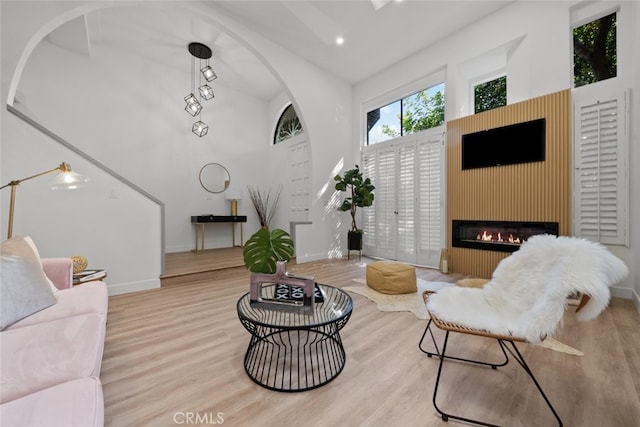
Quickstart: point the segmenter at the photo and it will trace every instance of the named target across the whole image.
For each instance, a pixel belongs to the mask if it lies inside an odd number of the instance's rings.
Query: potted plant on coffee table
[[[250,304],[262,304],[262,308],[293,310],[303,309],[307,312],[313,312],[315,301],[321,302],[325,299],[316,285],[313,277],[305,277],[291,274],[286,271],[286,263],[293,257],[294,251],[293,242],[289,234],[283,230],[277,229],[270,231],[266,228],[262,228],[249,238],[245,245],[243,252],[246,267],[251,271],[250,280]],[[264,284],[273,289],[270,296],[263,296],[262,288]]]
[[[373,203],[375,186],[371,183],[370,178],[364,178],[359,166],[355,164],[355,167],[345,172],[342,176],[338,174],[333,178],[336,182],[335,187],[336,190],[346,192],[347,194],[342,203],[338,208],[338,211],[346,212],[350,212],[351,218],[351,228],[348,233],[348,250],[362,250],[362,230],[358,228],[356,220],[357,208],[370,207]]]
[[[288,262],[293,257],[294,251],[294,246],[293,241],[288,233],[281,229],[270,230],[264,226],[251,236],[246,242],[243,250],[243,254],[245,265],[250,272],[255,273],[263,273],[272,274],[276,272],[276,266],[278,261]]]
[[[287,262],[293,257],[294,251],[294,245],[290,235],[282,229],[269,230],[269,224],[274,215],[282,189],[280,185],[275,194],[275,198],[272,198],[271,189],[265,190],[261,190],[257,187],[247,186],[248,191],[260,223],[261,228],[248,239],[244,246],[243,255],[246,268],[253,273],[262,273],[271,274],[276,271],[276,262],[281,261]]]

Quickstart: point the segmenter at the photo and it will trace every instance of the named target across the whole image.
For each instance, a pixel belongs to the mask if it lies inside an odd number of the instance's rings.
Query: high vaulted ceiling
[[[429,46],[507,5],[513,1],[449,0],[442,1],[430,0],[377,0],[313,1],[309,0],[215,1],[207,0],[196,4],[214,13],[224,13],[265,37],[350,83],[354,84]],[[241,88],[267,100],[281,91],[281,86],[255,55],[217,24],[188,10],[176,14],[172,2],[150,1],[136,4],[123,3],[123,7],[111,7],[100,9],[64,25],[49,36],[48,40],[60,46],[88,55],[97,43],[171,67],[184,67],[189,58],[186,47],[190,41],[201,41],[213,49],[215,69],[226,85]],[[336,45],[336,37],[344,37],[344,44]],[[115,6],[119,2],[108,2]]]
[[[220,3],[222,7],[241,19],[250,23],[252,27],[277,43],[351,83],[356,83],[382,70],[420,50],[496,11],[513,1],[449,0],[442,1],[432,0],[385,0],[295,1],[232,1]],[[335,42],[337,37],[344,37],[344,45],[337,46]]]

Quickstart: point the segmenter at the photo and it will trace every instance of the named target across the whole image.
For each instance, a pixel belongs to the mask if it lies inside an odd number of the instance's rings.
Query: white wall
[[[206,144],[191,134],[189,118],[177,102],[185,93],[170,93],[162,84],[164,78],[189,82],[188,70],[175,71],[96,44],[90,58],[69,52],[44,41],[34,49],[19,80],[20,106],[43,125],[164,203],[166,212],[165,232],[167,250],[186,250],[193,247],[193,233],[189,220],[189,215],[204,213],[225,214],[229,209],[223,195],[210,195],[199,186],[197,175],[202,165],[209,162],[219,162],[229,169],[233,187],[256,185],[275,188],[287,180],[281,169],[286,156],[285,148],[271,146],[273,116],[269,117],[269,103],[224,87],[222,82],[216,84],[216,98],[205,108],[217,117]],[[2,110],[2,182],[24,175],[28,165],[38,171],[54,157],[56,166],[60,157],[95,180],[90,192],[78,193],[78,201],[68,222],[27,222],[26,214],[18,212],[14,234],[31,234],[47,256],[81,254],[90,258],[90,265],[108,269],[110,293],[145,288],[138,284],[147,280],[157,286],[160,269],[158,251],[162,249],[160,215],[155,205],[136,210],[135,205],[149,203],[140,195],[130,196],[118,181],[104,175],[100,170]],[[349,146],[351,87],[269,42],[249,29],[213,11],[212,5],[189,4],[185,6],[210,19],[221,22],[268,64],[283,84],[288,98],[292,99],[303,121],[313,152],[313,233],[305,248],[306,259],[317,259],[340,253],[338,212],[331,205],[333,192],[331,179],[344,160],[344,147]],[[12,21],[26,20],[33,5],[26,4],[3,5],[2,43],[11,54],[5,61],[3,48],[3,99],[7,99],[12,78],[24,48],[56,27],[51,22],[61,23],[77,15],[68,11],[80,4],[57,3],[56,7],[39,10],[30,26],[11,25]],[[32,196],[20,200],[23,212],[38,212],[47,189],[35,185]],[[231,239],[229,226],[208,234],[207,247],[229,246]],[[245,239],[259,227],[249,199],[240,201],[240,213],[250,217],[245,229]],[[283,204],[272,226],[288,229],[288,213]],[[76,234],[71,218],[83,223],[79,229],[94,228],[90,238],[87,233]],[[51,199],[50,206],[58,210],[67,207],[60,199]],[[115,212],[106,206],[115,200],[122,201]],[[59,151],[58,155],[50,156],[47,151]]]
[[[308,62],[296,56],[240,23],[213,9],[215,5],[209,4],[199,12],[219,22],[246,44],[249,49],[265,61],[285,89],[286,97],[292,101],[302,121],[312,154],[311,231],[302,251],[297,251],[299,261],[307,261],[341,255],[346,247],[346,226],[343,222],[345,218],[337,212],[337,200],[333,184],[333,176],[345,166],[349,167],[358,157],[348,150],[351,140],[351,86]],[[252,159],[256,168],[265,169],[270,184],[274,189],[280,184],[286,182],[286,175],[282,174],[282,167],[286,159],[286,146],[279,144],[266,150],[268,157]],[[272,226],[288,230],[288,213],[283,203]],[[270,117],[268,124],[268,142],[272,137],[272,122],[278,118]]]
[[[366,140],[364,120],[366,112],[424,87],[415,87],[416,82],[430,82],[430,76],[439,75],[444,68],[445,82],[446,121],[468,115],[472,112],[471,85],[473,80],[500,70],[506,71],[508,82],[508,102],[513,103],[572,87],[570,9],[576,2],[516,2],[492,15],[421,51],[392,67],[354,86],[352,131],[354,136],[352,150],[355,157]],[[638,264],[640,243],[640,232],[634,219],[639,216],[640,182],[636,168],[632,167],[631,186],[631,247],[611,247],[612,251],[626,262],[631,271],[629,278],[613,290],[614,295],[633,299],[640,309],[640,293]],[[620,55],[626,54],[626,60],[620,60],[620,66],[625,68],[619,74],[624,76],[624,85],[631,87],[637,96],[640,89],[639,79],[638,44],[631,41],[637,40],[639,9],[633,2],[622,2],[621,10],[627,23],[635,22],[634,33],[623,40],[619,35]],[[640,146],[637,126],[632,123],[631,165],[640,164]],[[638,118],[637,101],[631,116]],[[605,2],[609,6],[616,2]]]
[[[3,108],[1,116],[2,124],[1,171],[3,184],[13,179],[20,179],[57,166],[63,161],[70,163],[74,170],[90,175],[92,182],[90,186],[74,191],[51,192],[47,187],[49,177],[40,177],[20,185],[17,190],[14,235],[32,235],[44,257],[83,255],[88,258],[90,267],[107,269],[111,294],[158,287],[162,261],[161,254],[161,222],[162,206],[132,190],[114,177],[101,171],[84,159],[35,128],[26,124]],[[20,64],[19,59],[24,47],[38,38],[38,30],[61,11],[57,4],[30,5],[31,11],[16,3],[2,4],[2,100],[9,99],[10,81]],[[7,210],[9,194],[7,190],[2,192],[2,209],[0,213],[2,236],[6,235]],[[26,95],[21,92],[18,107],[28,110]],[[85,135],[91,135],[91,129],[86,129]],[[69,102],[65,96],[63,102]]]
[[[393,96],[420,80],[427,80],[432,72],[445,72],[446,84],[447,120],[462,116],[470,111],[468,79],[477,68],[477,74],[485,74],[502,61],[509,76],[509,103],[571,87],[568,2],[517,2],[353,87],[265,39],[249,28],[216,10],[215,4],[187,3],[184,7],[220,23],[267,64],[282,83],[286,98],[292,100],[303,122],[311,146],[312,158],[312,225],[304,228],[304,261],[343,255],[348,218],[337,212],[338,198],[333,190],[332,176],[360,161],[359,150],[364,137],[362,130],[363,104]],[[196,210],[226,212],[229,208],[222,195],[209,195],[199,188],[197,173],[204,162],[216,161],[230,168],[233,187],[268,183],[276,187],[281,181],[282,148],[271,147],[274,104],[222,89],[211,108],[226,119],[214,147],[198,146],[182,123],[185,113],[170,117],[161,110],[174,108],[173,99],[184,94],[161,94],[161,98],[132,100],[119,90],[141,73],[147,63],[133,62],[107,76],[100,96],[86,98],[95,113],[85,109],[73,118],[66,112],[73,95],[88,95],[79,89],[90,82],[80,74],[65,78],[63,72],[74,73],[70,67],[51,70],[64,85],[30,69],[25,75],[31,82],[65,94],[65,99],[35,100],[38,95],[25,88],[26,104],[44,121],[60,130],[61,136],[108,161],[110,167],[166,203],[167,247],[171,250],[190,248],[193,242],[188,216]],[[30,231],[47,256],[95,252],[95,260],[110,270],[109,281],[113,287],[157,280],[159,266],[154,254],[163,244],[158,240],[158,221],[136,223],[137,211],[159,218],[157,208],[140,196],[130,196],[115,179],[103,178],[99,171],[2,110],[1,182],[24,176],[27,164],[37,172],[63,160],[70,162],[74,168],[99,179],[91,193],[98,196],[86,207],[87,194],[50,199],[35,183],[20,189],[18,218],[47,209],[57,213],[56,223],[45,230],[16,223],[17,232]],[[32,36],[55,20],[63,22],[63,14],[83,3],[2,3],[2,97],[7,99],[11,77],[20,64],[17,60]],[[640,293],[637,265],[640,231],[633,227],[631,248],[621,248],[620,255],[635,270],[623,288],[633,291],[636,302]],[[631,192],[632,219],[640,213],[638,176],[634,171]],[[245,238],[258,227],[249,200],[241,200],[240,210],[249,216]],[[632,126],[632,164],[640,164],[637,128]],[[234,117],[238,110],[251,111],[255,128],[248,127]],[[62,54],[52,49],[34,54],[33,61],[49,66],[50,54]],[[287,230],[288,219],[281,209],[273,225]],[[633,62],[633,90],[638,93],[638,53]],[[115,212],[110,210],[112,189],[124,206]],[[173,78],[186,79],[180,70],[158,70]],[[123,104],[134,109],[132,123],[120,110]],[[59,213],[72,203],[72,197],[79,197],[65,217]],[[97,234],[75,232],[81,222],[83,231],[92,226]],[[149,122],[151,131],[142,131],[136,124]],[[481,61],[483,54],[493,54],[493,61]],[[177,160],[180,166],[170,174],[166,172]],[[631,8],[637,27],[638,7]],[[69,64],[81,65],[68,55]],[[222,243],[210,236],[210,244]],[[1,194],[4,207],[8,196]],[[155,109],[146,109],[151,100]]]
[[[631,84],[632,90],[631,139],[631,151],[630,156],[631,174],[630,178],[631,184],[630,194],[631,242],[631,246],[629,258],[632,261],[630,267],[632,271],[632,285],[634,290],[634,294],[633,298],[637,308],[640,312],[640,225],[638,219],[640,216],[640,172],[636,165],[640,165],[640,104],[637,99],[640,94],[640,44],[636,41],[640,39],[640,8],[636,3],[634,13],[629,16],[630,21],[635,22],[635,27],[627,42],[632,44]]]
[[[264,142],[268,133],[267,102],[224,86],[224,81],[216,82],[216,98],[205,102],[202,118],[210,127],[208,135],[201,139],[191,133],[192,118],[182,111],[182,98],[189,89],[189,68],[176,70],[116,51],[112,51],[96,43],[90,58],[60,48],[44,40],[35,50],[29,60],[19,86],[28,107],[43,125],[60,135],[77,147],[164,202],[166,207],[165,230],[167,252],[184,251],[194,248],[194,233],[189,219],[192,214],[229,214],[229,203],[222,194],[213,194],[203,190],[198,178],[201,167],[208,163],[220,163],[229,170],[232,188],[244,189],[247,183],[263,181],[258,169],[245,167],[251,157],[265,158],[268,147]],[[231,228],[228,224],[207,226],[205,246],[209,248],[231,246]],[[162,81],[185,81],[183,91],[175,91],[175,85],[162,85]],[[46,79],[42,79],[42,69],[47,69]],[[254,228],[253,217],[247,228]],[[250,125],[242,124],[243,119],[250,120]]]
[[[72,191],[52,191],[48,189],[48,175],[20,184],[17,188],[13,235],[31,235],[43,257],[63,257],[80,254],[88,258],[90,267],[104,269],[109,273],[110,293],[160,287],[159,278],[161,263],[159,248],[161,235],[160,206],[136,193],[104,172],[94,171],[91,175],[91,185]],[[12,179],[20,179],[56,167],[63,161],[68,162],[76,172],[84,172],[93,168],[86,160],[56,144],[52,144],[50,138],[3,110],[2,141],[19,141],[15,144],[2,143],[2,183]],[[6,237],[6,226],[9,189],[2,196],[2,238]]]

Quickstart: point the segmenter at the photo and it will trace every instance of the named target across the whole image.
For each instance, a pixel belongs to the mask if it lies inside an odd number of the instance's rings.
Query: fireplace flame
[[[491,241],[493,240],[493,236],[492,234],[488,234],[486,230],[484,231],[483,231],[482,235],[478,235],[477,240],[487,241]]]
[[[494,240],[494,236],[485,230],[482,233],[477,235],[476,240],[491,242],[506,242],[514,244],[520,244],[522,240],[518,237],[515,237],[511,234],[509,234],[508,238],[504,239],[502,233],[498,232],[496,237]]]

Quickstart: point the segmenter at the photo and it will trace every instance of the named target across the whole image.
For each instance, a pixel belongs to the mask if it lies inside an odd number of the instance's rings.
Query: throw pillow
[[[26,237],[16,236],[1,243],[0,248],[0,253],[3,255],[16,255],[27,259],[37,264],[42,270],[42,262],[37,248],[31,237],[27,236]],[[58,292],[59,290],[45,274],[45,277],[54,293]]]
[[[2,254],[0,264],[0,330],[30,315],[56,303],[57,299],[49,285],[41,267],[36,263],[22,256]]]

